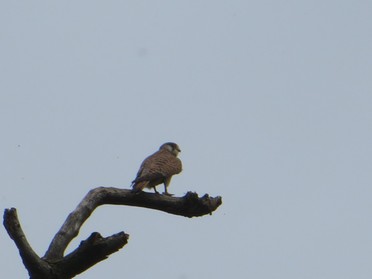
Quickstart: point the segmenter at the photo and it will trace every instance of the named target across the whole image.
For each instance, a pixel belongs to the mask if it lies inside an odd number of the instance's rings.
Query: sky
[[[372,278],[372,144],[372,1],[357,1],[281,1],[114,1],[60,1],[23,0],[0,2],[0,190],[0,209],[15,207],[28,240],[41,257],[65,219],[90,189],[100,186],[129,188],[143,159],[157,150],[163,142],[174,141],[180,146],[183,172],[172,179],[169,191],[179,197],[192,190],[201,195],[222,196],[223,204],[213,215],[190,219],[148,209],[123,206],[101,206],[93,213],[69,247],[69,252],[96,230],[106,237],[123,230],[130,235],[129,244],[76,278],[188,279],[199,278],[311,279],[334,278]],[[0,232],[0,278],[29,278],[14,244],[2,226]]]

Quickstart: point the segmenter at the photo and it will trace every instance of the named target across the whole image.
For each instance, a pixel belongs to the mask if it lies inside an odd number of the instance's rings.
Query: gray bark
[[[90,237],[81,243],[78,248],[64,257],[64,252],[69,244],[78,234],[81,227],[97,207],[104,204],[133,206],[142,207],[159,210],[172,214],[187,217],[196,217],[210,214],[218,208],[222,203],[222,197],[209,197],[207,194],[200,198],[196,193],[189,192],[183,197],[172,197],[164,195],[141,192],[137,193],[125,189],[98,187],[90,191],[82,200],[74,211],[70,213],[64,223],[51,242],[48,249],[42,258],[35,253],[28,242],[19,222],[16,209],[15,208],[5,209],[4,216],[4,226],[12,240],[14,241],[18,249],[23,262],[29,274],[31,279],[69,279],[83,272],[123,247],[128,241],[129,235],[121,232],[108,237],[103,237],[97,232],[92,233]]]

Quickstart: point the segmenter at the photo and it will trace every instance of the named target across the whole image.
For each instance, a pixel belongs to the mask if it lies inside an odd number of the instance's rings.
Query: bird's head
[[[179,147],[176,143],[171,142],[167,142],[160,146],[159,150],[163,150],[163,149],[167,150],[173,154],[175,156],[177,156],[179,152],[181,152],[180,148]]]

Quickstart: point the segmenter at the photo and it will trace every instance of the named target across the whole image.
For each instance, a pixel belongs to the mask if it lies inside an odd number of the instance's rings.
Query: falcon
[[[159,194],[160,193],[156,190],[156,186],[163,183],[165,191],[164,194],[167,195],[172,195],[167,192],[167,187],[169,186],[172,176],[181,172],[182,170],[182,165],[181,161],[177,156],[181,150],[177,144],[172,142],[167,142],[160,146],[159,150],[145,159],[142,163],[136,177],[132,182],[133,192],[139,192],[146,188],[154,188],[155,193]]]

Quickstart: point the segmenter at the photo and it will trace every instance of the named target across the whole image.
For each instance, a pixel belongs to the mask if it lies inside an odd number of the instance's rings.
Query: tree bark
[[[69,243],[78,235],[80,228],[98,206],[106,204],[117,205],[124,205],[142,207],[159,210],[172,214],[187,217],[196,217],[210,214],[218,208],[222,203],[222,198],[218,196],[214,198],[206,194],[200,199],[196,193],[189,192],[183,197],[172,197],[164,195],[143,192],[137,193],[124,189],[101,187],[90,190],[74,211],[70,213],[64,223],[51,242],[43,258],[40,258],[33,250],[28,242],[19,222],[16,209],[15,208],[5,209],[4,216],[4,225],[9,235],[16,245],[19,251],[23,262],[29,274],[31,279],[69,279],[83,272],[123,247],[128,241],[129,235],[121,232],[105,238],[96,232],[91,234],[89,238],[82,242],[76,250],[65,256],[64,253]]]

